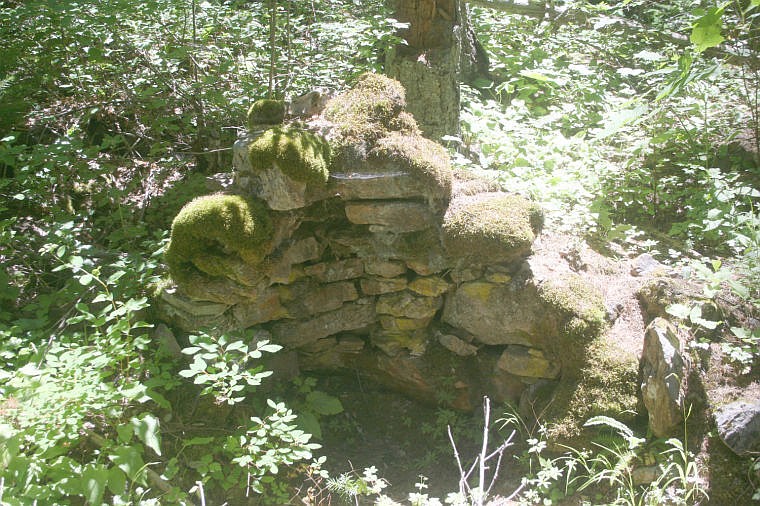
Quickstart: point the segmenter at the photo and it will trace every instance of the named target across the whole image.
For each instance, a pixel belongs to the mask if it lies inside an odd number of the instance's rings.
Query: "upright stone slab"
[[[676,328],[663,318],[656,318],[646,329],[640,366],[641,388],[641,396],[648,413],[649,427],[657,437],[668,437],[681,424],[685,407],[686,385],[688,370],[688,361],[683,352]]]

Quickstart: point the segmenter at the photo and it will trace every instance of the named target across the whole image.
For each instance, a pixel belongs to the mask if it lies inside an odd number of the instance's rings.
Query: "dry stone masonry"
[[[456,408],[470,409],[479,405],[482,394],[517,403],[528,387],[540,383],[557,384],[566,371],[582,366],[584,343],[601,333],[606,315],[601,298],[578,278],[536,281],[526,260],[542,223],[539,207],[522,197],[496,191],[489,182],[452,170],[445,149],[420,135],[413,118],[405,112],[404,91],[397,82],[378,75],[365,75],[349,92],[332,99],[306,123],[282,125],[285,106],[271,101],[256,102],[249,113],[249,131],[234,146],[234,183],[225,193],[201,197],[187,204],[174,221],[166,258],[174,284],[160,295],[166,320],[187,332],[206,327],[222,330],[256,328],[295,353],[301,370],[349,370],[428,402],[445,399]]]

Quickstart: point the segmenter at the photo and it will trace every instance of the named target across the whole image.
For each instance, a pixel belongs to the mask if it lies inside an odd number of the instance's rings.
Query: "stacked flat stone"
[[[455,177],[444,150],[408,127],[409,119],[403,119],[401,130],[386,129],[359,149],[365,156],[345,156],[335,152],[326,183],[306,182],[290,176],[277,162],[263,167],[252,161],[251,148],[272,125],[249,125],[249,132],[234,145],[235,183],[232,193],[266,204],[273,228],[263,258],[251,263],[232,252],[212,277],[199,265],[197,271],[162,292],[162,309],[170,323],[190,332],[206,326],[224,330],[256,327],[268,331],[273,341],[299,353],[301,369],[358,368],[369,376],[417,397],[432,400],[441,385],[456,389],[454,405],[465,409],[477,405],[485,392],[499,399],[516,401],[525,385],[558,377],[563,366],[557,343],[564,324],[576,315],[542,298],[542,290],[533,281],[525,260],[541,224],[540,210],[524,198],[499,192],[479,192],[490,185]],[[322,132],[331,143],[341,145],[340,127],[319,118],[306,127]],[[389,124],[404,114],[403,107],[395,110]]]

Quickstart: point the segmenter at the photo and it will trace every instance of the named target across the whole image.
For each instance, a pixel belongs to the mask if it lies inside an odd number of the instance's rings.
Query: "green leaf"
[[[687,319],[689,316],[691,310],[688,306],[681,304],[672,304],[665,309],[667,313],[680,319]]]
[[[132,418],[130,422],[131,422],[134,432],[134,434],[158,455],[161,456],[160,439],[160,422],[156,417],[148,413],[143,413],[140,418]]]
[[[710,330],[714,330],[721,323],[718,321],[706,320],[702,318],[694,318],[696,319],[692,320],[694,323]]]
[[[702,315],[702,309],[700,305],[694,305],[691,309],[689,313],[689,320],[694,323],[696,323],[698,319],[700,319]]]
[[[113,453],[107,457],[120,469],[125,473],[130,480],[145,484],[145,475],[144,471],[145,465],[139,450],[135,447],[131,446],[122,446],[114,449]]]
[[[531,70],[522,69],[519,74],[524,77],[525,77],[541,82],[546,82],[553,80],[548,76],[539,72]]]
[[[338,414],[344,411],[341,401],[337,398],[318,390],[309,393],[306,397],[306,401],[311,409],[315,412],[322,415],[333,415]]]
[[[102,504],[102,500],[109,478],[109,471],[102,465],[91,467],[86,467],[82,474],[82,484],[87,502],[94,505]]]
[[[309,412],[299,413],[298,417],[299,427],[305,432],[313,435],[315,438],[320,439],[322,438],[321,426],[317,418],[314,413]]]
[[[615,111],[606,118],[602,130],[596,134],[596,139],[604,139],[617,133],[624,127],[635,123],[646,114],[648,108],[644,105],[639,105],[633,108]]]
[[[108,480],[107,485],[110,492],[115,495],[120,495],[124,492],[126,484],[127,476],[122,470],[117,467],[112,467],[108,469]]]
[[[724,8],[711,8],[707,13],[697,20],[693,27],[690,40],[696,47],[697,52],[702,52],[709,48],[717,46],[725,40],[721,33]]]
[[[118,436],[118,443],[125,444],[130,442],[132,438],[133,432],[133,428],[129,425],[120,425],[116,428]]]
[[[282,348],[283,347],[277,344],[264,344],[260,346],[259,345],[258,350],[270,353],[275,353],[281,350]]]

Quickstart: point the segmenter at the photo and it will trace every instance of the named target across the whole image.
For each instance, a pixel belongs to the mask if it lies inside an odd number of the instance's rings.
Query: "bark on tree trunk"
[[[416,118],[424,134],[429,138],[438,139],[447,134],[457,134],[459,129],[459,79],[469,79],[488,70],[487,57],[472,31],[465,3],[459,0],[390,0],[399,21],[409,23],[409,27],[400,34],[407,44],[398,46],[386,57],[386,74],[400,81],[406,90],[407,108]]]

